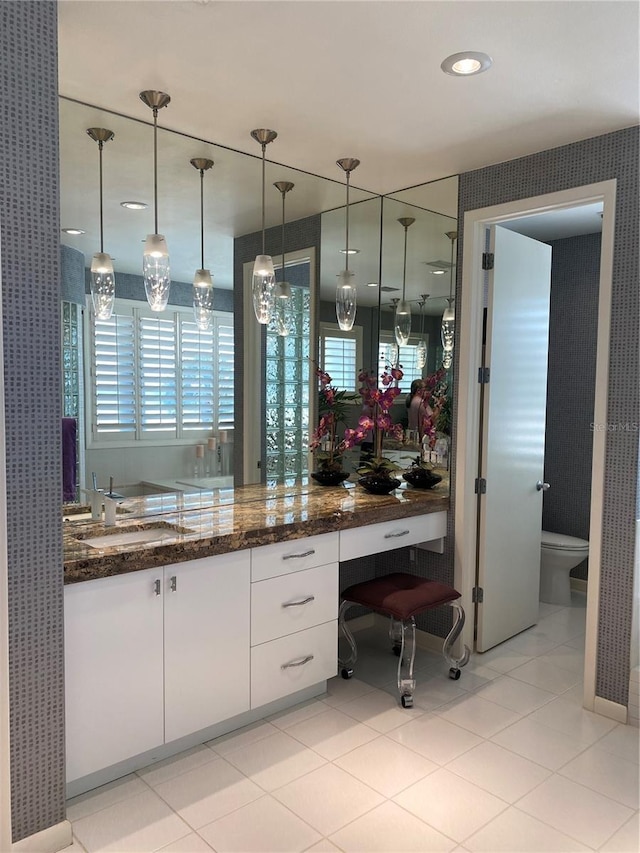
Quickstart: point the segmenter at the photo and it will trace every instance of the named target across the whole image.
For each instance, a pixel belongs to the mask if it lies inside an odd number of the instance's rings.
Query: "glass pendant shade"
[[[158,312],[164,311],[168,301],[171,283],[169,257],[166,241],[163,235],[157,234],[149,234],[146,239],[143,252],[143,274],[146,296],[151,309]]]
[[[211,329],[213,324],[213,283],[210,271],[206,269],[200,269],[195,272],[193,287],[193,303],[194,317],[196,324],[201,331],[206,331]]]
[[[396,341],[399,346],[404,346],[408,343],[411,331],[411,310],[410,303],[403,299],[396,305],[395,316],[394,329]]]
[[[283,337],[287,336],[293,331],[294,321],[292,306],[292,294],[290,286],[286,281],[276,284],[275,293],[274,314],[278,335]]]
[[[426,366],[427,356],[427,348],[424,340],[421,337],[416,347],[416,367],[421,370]]]
[[[443,366],[448,370],[451,366],[453,358],[454,341],[455,319],[455,313],[450,300],[448,300],[449,303],[443,314],[441,328],[441,338],[443,349]]]
[[[350,331],[353,327],[356,315],[357,301],[357,292],[355,284],[353,282],[353,273],[345,269],[339,274],[336,295],[336,313],[338,324],[341,330],[346,331]]]
[[[267,255],[258,255],[254,263],[252,283],[252,294],[254,310],[258,323],[265,325],[269,323],[273,313],[275,294],[275,273],[272,258]]]
[[[91,293],[96,320],[107,320],[111,318],[115,299],[115,278],[112,259],[108,253],[98,252],[93,255],[91,266]]]

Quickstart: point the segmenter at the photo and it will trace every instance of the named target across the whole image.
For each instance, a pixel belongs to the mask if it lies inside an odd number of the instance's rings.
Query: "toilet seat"
[[[545,531],[542,531],[541,547],[545,549],[565,551],[583,551],[588,552],[589,546],[589,541],[577,537]]]

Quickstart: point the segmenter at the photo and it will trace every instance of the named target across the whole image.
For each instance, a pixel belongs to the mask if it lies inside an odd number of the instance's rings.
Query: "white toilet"
[[[570,571],[589,556],[589,541],[563,534],[554,533],[542,530],[541,543],[540,586],[540,601],[564,606],[571,605],[570,582]]]

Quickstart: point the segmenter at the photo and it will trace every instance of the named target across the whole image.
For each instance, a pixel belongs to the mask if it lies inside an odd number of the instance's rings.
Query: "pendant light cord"
[[[204,169],[199,169],[201,182],[200,189],[200,203],[201,225],[201,269],[204,269],[204,194]]]
[[[346,244],[345,248],[346,258],[345,270],[349,272],[349,201],[350,179],[350,171],[346,171]]]
[[[285,274],[285,199],[286,191],[282,191],[282,236],[281,240],[282,244],[282,282],[284,283],[286,277]]]
[[[266,143],[263,142],[261,146],[262,148],[262,255],[265,255],[265,161]]]
[[[406,278],[407,247],[407,237],[408,227],[406,224],[404,227],[404,250],[403,273],[403,284],[402,301],[405,302]]]
[[[102,254],[104,250],[103,245],[103,160],[102,156],[103,150],[103,143],[100,139],[98,143],[99,153],[99,194],[100,216],[100,251]]]
[[[452,301],[453,278],[454,254],[454,236],[451,239],[451,255],[450,278],[450,287],[449,300]]]
[[[157,170],[157,122],[158,110],[155,106],[153,109],[154,125],[154,222],[155,234],[158,234],[158,193]]]

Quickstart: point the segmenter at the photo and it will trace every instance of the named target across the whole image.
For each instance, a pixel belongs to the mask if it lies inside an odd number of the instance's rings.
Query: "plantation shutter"
[[[112,433],[136,434],[136,380],[135,357],[135,329],[133,315],[113,315],[110,320],[95,320],[93,339],[93,377],[95,390],[93,432],[105,436]]]
[[[140,386],[140,424],[142,433],[176,432],[177,422],[176,328],[174,319],[140,316],[138,321],[139,337],[139,362],[138,371]]]
[[[184,431],[211,429],[214,421],[214,390],[215,386],[214,369],[214,330],[201,331],[193,321],[182,320],[180,324],[181,405],[181,423]]]
[[[215,326],[217,341],[217,351],[215,384],[217,400],[217,416],[215,426],[218,430],[234,429],[234,332],[233,323],[216,317]]]

